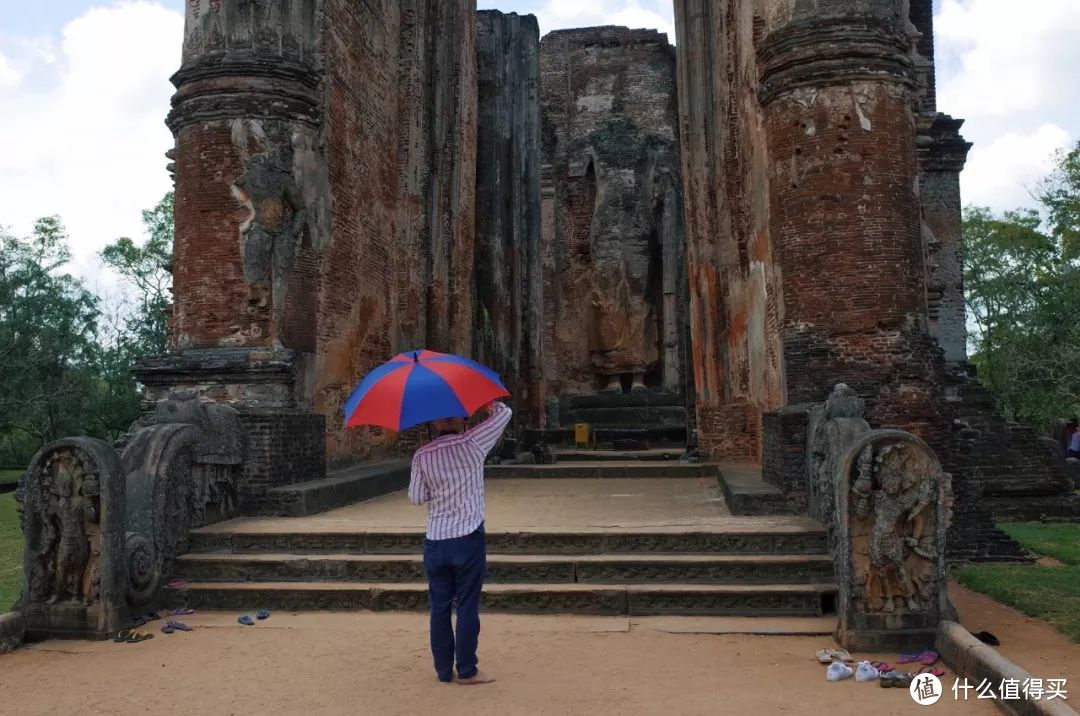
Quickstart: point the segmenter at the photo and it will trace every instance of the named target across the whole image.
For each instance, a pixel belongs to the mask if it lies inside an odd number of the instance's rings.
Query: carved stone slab
[[[52,442],[35,455],[22,479],[16,497],[20,504],[22,529],[24,536],[24,586],[18,609],[25,615],[27,637],[105,638],[118,629],[126,616],[125,479],[119,458],[110,445],[94,438],[76,437]]]

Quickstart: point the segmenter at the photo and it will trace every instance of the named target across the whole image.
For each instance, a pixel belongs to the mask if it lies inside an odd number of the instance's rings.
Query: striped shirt
[[[470,534],[484,522],[484,463],[487,455],[495,446],[511,418],[512,411],[506,404],[495,402],[486,420],[461,434],[441,436],[417,450],[413,458],[408,495],[411,503],[428,505],[427,538],[431,540],[449,539]]]

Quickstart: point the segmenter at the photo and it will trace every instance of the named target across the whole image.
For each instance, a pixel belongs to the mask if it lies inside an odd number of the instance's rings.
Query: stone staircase
[[[679,523],[678,516],[650,525],[604,526],[572,524],[545,529],[488,526],[488,569],[483,606],[487,611],[627,615],[821,616],[836,612],[833,567],[822,525],[801,516],[728,516],[717,506],[717,518]],[[422,529],[387,528],[339,521],[330,529],[306,529],[304,520],[277,519],[253,529],[241,520],[192,531],[189,552],[178,559],[173,576],[190,581],[185,587],[170,591],[173,603],[215,609],[426,610],[427,591],[421,563]],[[638,462],[561,464],[553,466],[488,467],[493,486],[510,492],[539,484],[557,494],[564,486],[629,485],[649,485],[655,490],[678,483],[685,490],[715,480],[704,488],[721,493],[722,474],[701,465]]]

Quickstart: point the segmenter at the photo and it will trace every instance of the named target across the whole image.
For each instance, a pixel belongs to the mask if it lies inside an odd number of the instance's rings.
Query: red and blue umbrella
[[[344,407],[345,427],[372,425],[400,431],[427,421],[456,417],[466,418],[491,401],[509,395],[497,374],[479,363],[458,356],[421,349],[400,354],[369,373],[351,394]]]

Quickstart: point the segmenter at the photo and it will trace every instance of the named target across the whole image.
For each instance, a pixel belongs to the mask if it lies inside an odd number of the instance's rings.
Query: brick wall
[[[809,411],[814,404],[797,404],[786,406],[779,410],[765,413],[762,418],[763,428],[762,470],[764,480],[789,493],[807,493],[807,448]]]
[[[171,342],[178,348],[217,346],[235,335],[261,336],[268,333],[269,311],[251,315],[246,312],[247,294],[240,257],[240,226],[250,213],[231,194],[230,185],[242,172],[240,155],[232,140],[230,124],[227,120],[188,125],[178,133],[176,150],[175,227],[173,258],[173,308]]]
[[[268,489],[324,477],[326,463],[325,440],[326,419],[322,415],[298,411],[267,411],[256,413],[241,413],[240,419],[246,435],[246,455],[238,489],[241,510],[250,513],[267,505]]]

